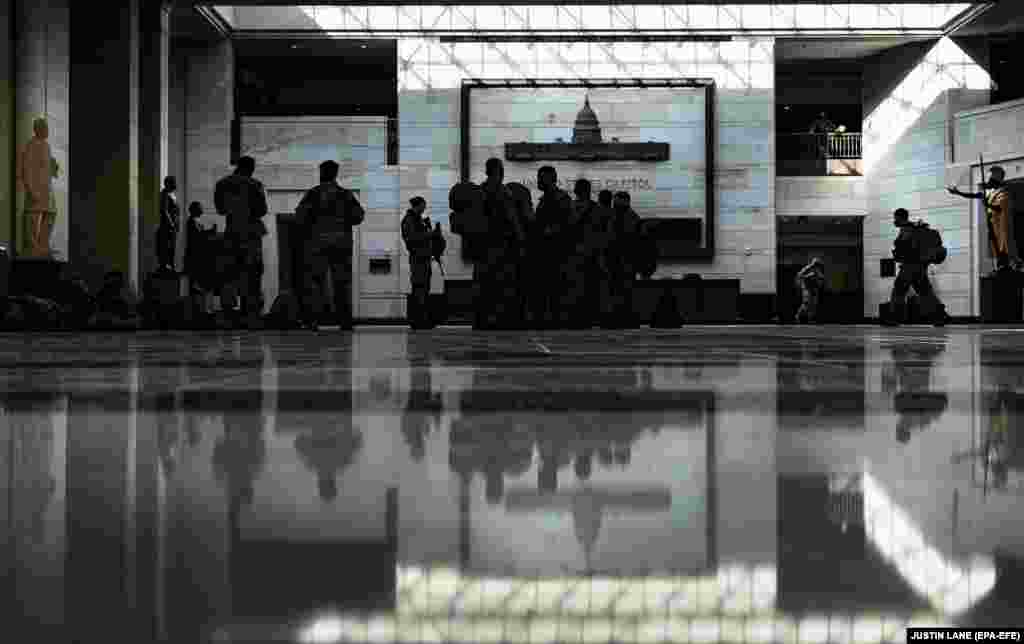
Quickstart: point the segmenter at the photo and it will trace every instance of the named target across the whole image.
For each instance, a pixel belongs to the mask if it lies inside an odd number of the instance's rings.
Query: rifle
[[[446,275],[441,257],[446,249],[446,243],[440,232],[439,223],[433,230],[433,235],[434,239],[431,240],[432,254],[432,259],[438,264],[442,277]],[[430,220],[425,218],[424,223],[429,232],[430,229]],[[439,239],[440,243],[436,243]]]

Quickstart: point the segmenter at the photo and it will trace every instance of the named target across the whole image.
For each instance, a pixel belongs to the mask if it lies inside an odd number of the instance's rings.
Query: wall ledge
[[[956,119],[966,118],[979,115],[1024,107],[1024,99],[1016,99],[1018,100],[1009,101],[961,111],[954,114],[953,118]]]

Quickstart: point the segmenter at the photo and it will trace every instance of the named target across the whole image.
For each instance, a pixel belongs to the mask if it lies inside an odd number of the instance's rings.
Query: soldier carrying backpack
[[[942,243],[940,234],[923,222],[910,222],[908,210],[900,208],[893,212],[893,224],[900,230],[892,251],[894,259],[901,265],[893,287],[890,302],[890,315],[882,322],[888,325],[897,325],[907,321],[906,301],[909,291],[912,287],[922,305],[922,311],[931,318],[936,326],[944,326],[948,317],[945,308],[934,292],[927,271],[928,263],[940,264],[945,260],[947,252]]]
[[[366,214],[354,193],[337,184],[339,164],[331,160],[320,163],[320,184],[306,192],[296,209],[296,216],[300,227],[304,229],[307,245],[304,270],[305,298],[304,306],[307,325],[315,330],[322,319],[326,304],[323,294],[329,268],[332,279],[335,319],[341,330],[352,330],[353,321],[351,295],[353,239],[352,228],[362,223]]]

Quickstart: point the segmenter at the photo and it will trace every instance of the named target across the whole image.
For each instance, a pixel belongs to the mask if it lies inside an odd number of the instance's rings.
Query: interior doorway
[[[823,322],[860,322],[864,320],[863,216],[780,216],[777,221],[777,290],[778,314],[781,322],[793,322],[801,303],[801,294],[795,282],[797,273],[815,257],[821,258],[825,263],[826,284],[819,308],[819,320]]]

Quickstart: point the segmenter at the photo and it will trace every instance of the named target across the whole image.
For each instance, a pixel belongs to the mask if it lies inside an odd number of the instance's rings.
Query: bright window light
[[[865,173],[869,173],[885,156],[891,148],[926,112],[943,92],[952,89],[989,89],[991,81],[989,75],[949,38],[944,36],[884,101],[865,118],[864,125],[863,162]]]
[[[927,543],[920,530],[904,510],[895,505],[876,479],[865,471],[862,480],[866,536],[919,595],[928,599],[933,607],[945,614],[956,615],[967,610],[995,587],[996,574],[994,562],[990,557],[974,557],[965,567],[946,561],[938,551]]]

